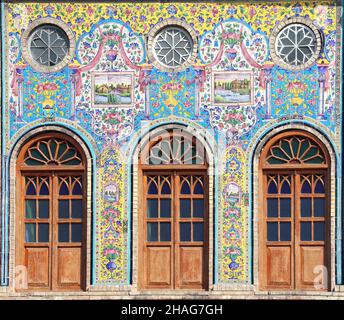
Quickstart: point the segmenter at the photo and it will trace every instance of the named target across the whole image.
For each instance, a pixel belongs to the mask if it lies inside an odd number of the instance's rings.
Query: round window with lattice
[[[177,67],[185,63],[189,58],[192,52],[193,47],[193,43],[191,38],[189,34],[184,30],[180,28],[176,27],[169,27],[160,31],[156,37],[153,45],[155,54],[160,63],[168,67]]]
[[[173,24],[169,24],[165,20],[162,25],[155,26],[150,33],[149,40],[149,55],[151,62],[158,68],[167,71],[179,71],[189,66],[196,57],[197,49],[197,38],[195,33],[192,28],[188,26],[182,21],[180,25],[173,21]]]
[[[270,39],[271,49],[271,55],[275,63],[287,69],[296,70],[304,69],[310,67],[316,60],[319,56],[321,48],[321,35],[318,29],[306,19],[300,17],[289,20],[286,22],[282,22],[274,31]]]
[[[23,54],[25,58],[34,69],[43,72],[55,72],[62,68],[69,62],[74,51],[75,46],[73,34],[69,27],[59,20],[57,20],[50,18],[45,18],[36,21],[30,25],[23,35]]]
[[[68,53],[69,45],[69,41],[67,36],[65,32],[60,28],[53,25],[42,25],[35,29],[30,37],[29,43],[30,51],[32,58],[37,62],[42,65],[47,66],[54,66],[61,62]]]

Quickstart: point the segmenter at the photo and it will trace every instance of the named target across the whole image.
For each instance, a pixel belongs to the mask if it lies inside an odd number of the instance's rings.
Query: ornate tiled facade
[[[293,125],[314,128],[332,144],[336,160],[336,171],[339,178],[341,167],[341,131],[342,125],[340,91],[341,28],[339,20],[341,8],[336,1],[285,1],[148,3],[123,2],[119,3],[3,3],[4,12],[2,82],[2,147],[1,286],[11,286],[11,229],[10,209],[11,163],[12,152],[20,138],[31,130],[44,126],[59,126],[77,134],[89,148],[92,159],[92,191],[89,196],[92,228],[89,257],[90,267],[89,288],[130,287],[135,271],[131,262],[135,253],[132,247],[133,234],[132,211],[133,188],[132,167],[133,147],[146,131],[151,128],[172,123],[206,129],[212,133],[216,146],[214,153],[214,201],[213,220],[215,225],[213,240],[213,284],[215,288],[248,288],[255,285],[254,266],[257,262],[253,246],[254,240],[255,198],[252,190],[255,149],[264,134],[282,125]],[[61,20],[71,29],[75,42],[75,51],[68,64],[59,71],[46,73],[32,68],[23,55],[23,32],[36,20],[46,18]],[[300,17],[313,21],[322,34],[323,42],[319,59],[306,70],[288,70],[275,64],[271,55],[270,38],[273,30],[287,18]],[[196,59],[184,70],[173,72],[157,69],[149,58],[147,40],[153,27],[165,20],[180,21],[193,30],[198,39]],[[124,106],[98,106],[93,95],[97,76],[127,75],[131,80],[132,89],[130,103]],[[215,96],[213,83],[223,75],[250,78],[252,83],[249,100],[239,103],[220,103]],[[332,200],[335,206],[336,226],[332,241],[335,248],[335,285],[341,285],[341,201],[337,198]],[[340,197],[340,178],[335,181],[337,192],[336,197]],[[116,190],[110,195],[105,191]]]

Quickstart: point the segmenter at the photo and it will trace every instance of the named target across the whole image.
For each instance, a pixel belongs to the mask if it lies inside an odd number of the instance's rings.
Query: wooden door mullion
[[[205,173],[203,176],[204,186],[203,200],[204,202],[203,224],[203,235],[204,233],[203,242],[203,259],[204,259],[202,271],[203,272],[205,276],[203,278],[203,287],[209,287],[209,269],[208,271],[206,266],[210,263],[208,256],[209,258],[209,197],[205,196],[209,194],[209,175]],[[204,272],[207,270],[208,272]]]
[[[142,286],[146,286],[148,281],[147,276],[147,265],[146,261],[147,251],[146,247],[147,239],[147,210],[146,206],[147,198],[147,187],[148,183],[147,179],[147,175],[143,174],[141,170],[141,175],[143,183],[142,184],[142,194],[143,192],[142,199],[142,209],[141,216],[139,220],[139,228],[141,231],[141,237],[139,237],[139,246],[138,250],[139,252],[142,248],[143,254],[141,255],[142,259],[140,265],[142,265],[143,273],[138,275],[139,277],[139,284]]]
[[[180,216],[179,209],[179,195],[180,177],[175,170],[173,171],[171,176],[173,177],[171,179],[173,182],[172,200],[173,204],[173,213],[172,217],[173,225],[173,232],[174,236],[172,244],[172,253],[173,259],[172,257],[173,262],[172,266],[173,278],[173,289],[177,288],[180,282],[179,275],[179,262],[180,264],[179,257],[179,214]]]
[[[53,259],[52,261],[53,255],[53,213],[54,209],[53,204],[53,198],[54,200],[53,192],[54,188],[53,187],[53,175],[54,174],[50,173],[48,178],[49,180],[49,272],[49,287],[51,291],[52,289],[52,271]]]
[[[299,275],[300,263],[299,259],[300,253],[300,175],[295,171],[294,176],[293,174],[294,179],[293,194],[294,212],[293,227],[294,230],[293,235],[294,239],[293,244],[293,256],[292,254],[293,260],[293,289],[296,289],[299,281]]]
[[[263,261],[260,263],[261,269],[259,273],[258,272],[259,281],[263,289],[266,289],[268,285],[268,271],[266,255],[267,255],[267,239],[268,241],[267,232],[267,201],[266,197],[267,193],[268,177],[268,173],[261,173],[262,180],[263,184],[263,189],[260,195],[261,210],[258,214],[258,226],[260,231],[258,235],[259,239],[260,257],[260,261]]]
[[[331,190],[331,182],[330,180],[331,176],[327,170],[326,172],[324,172],[325,197],[325,209],[326,211],[324,216],[325,222],[325,230],[324,257],[324,261],[326,265],[327,269],[327,277],[328,279],[326,284],[329,290],[330,288],[331,290],[331,282],[330,278],[331,272],[331,250],[327,244],[331,244],[331,216],[329,208],[330,208]]]
[[[57,245],[57,231],[58,223],[57,225],[58,219],[58,183],[58,175],[54,172],[52,172],[52,201],[51,224],[52,233],[51,252],[51,258],[52,264],[50,269],[51,275],[51,284],[52,290],[56,290],[57,284],[57,271],[58,273],[57,267],[58,269],[57,262],[58,264],[57,255],[58,250]]]

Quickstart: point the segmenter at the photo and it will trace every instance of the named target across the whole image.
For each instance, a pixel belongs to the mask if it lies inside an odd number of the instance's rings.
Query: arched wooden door
[[[208,227],[208,185],[207,166],[204,147],[195,138],[185,132],[169,131],[154,137],[144,148],[140,158],[140,182],[141,208],[139,218],[139,248],[138,283],[140,289],[207,289],[208,285],[209,242]]]
[[[330,179],[329,174],[330,160],[325,148],[321,141],[310,134],[297,130],[280,133],[269,141],[262,151],[260,162],[259,190],[260,194],[259,203],[259,276],[261,289],[268,290],[325,290],[329,287],[330,264],[329,244],[330,230]]]
[[[17,164],[16,256],[16,266],[25,266],[27,273],[27,287],[19,288],[33,291],[68,290],[81,290],[85,288],[86,257],[86,214],[85,209],[86,187],[86,168],[84,155],[74,140],[63,134],[57,133],[46,133],[35,137],[24,145],[18,157]]]

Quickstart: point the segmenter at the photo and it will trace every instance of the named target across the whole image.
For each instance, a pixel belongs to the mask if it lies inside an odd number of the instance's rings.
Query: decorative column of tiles
[[[237,147],[229,147],[224,154],[223,162],[222,189],[219,195],[220,209],[219,213],[221,216],[222,223],[220,237],[221,241],[219,250],[221,255],[220,262],[220,267],[219,282],[230,282],[234,283],[239,282],[244,283],[248,280],[247,251],[247,208],[248,204],[245,166],[246,160],[244,149]]]

